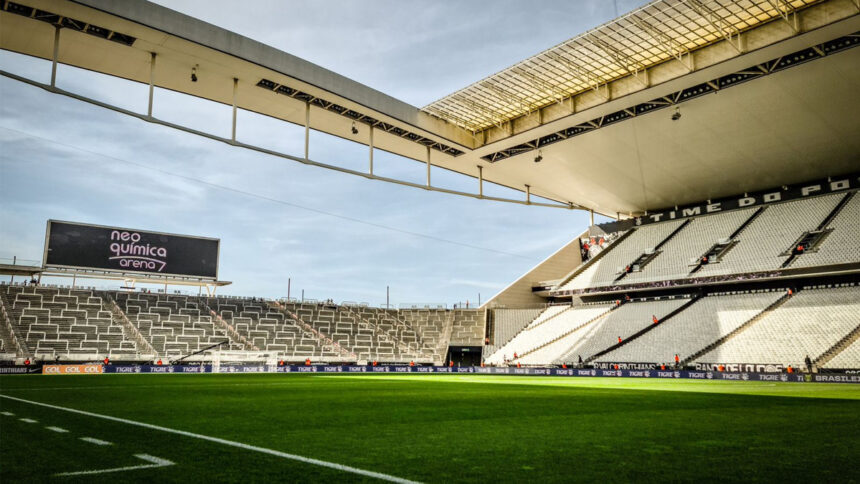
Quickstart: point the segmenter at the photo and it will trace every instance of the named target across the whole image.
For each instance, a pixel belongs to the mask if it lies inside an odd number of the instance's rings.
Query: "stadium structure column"
[[[593,226],[594,224],[594,210],[592,209],[589,210],[590,216],[590,226]]]
[[[483,167],[480,165],[477,166],[478,170],[479,191],[479,197],[483,197],[483,175],[482,173]]]
[[[52,88],[56,87],[56,79],[58,59],[59,47],[61,25],[55,25],[54,41],[53,48],[52,64],[51,79],[51,86]]]
[[[374,144],[374,127],[370,125],[369,136],[369,174],[373,176],[373,166]]]
[[[237,98],[238,82],[238,78],[233,78],[233,84],[232,107],[232,125],[231,138],[234,143],[236,140],[236,135],[237,113]]]
[[[530,185],[526,184],[525,186],[526,198],[526,203],[529,204],[531,203],[530,198]]]
[[[154,87],[154,76],[156,61],[156,53],[151,52],[150,65],[149,85],[148,106],[147,114],[151,119],[153,109]]]
[[[310,120],[310,103],[308,100],[305,107],[305,138],[304,155],[305,161],[309,161],[309,132],[310,126],[309,128]]]
[[[431,149],[428,145],[426,148],[426,154],[427,174],[427,188],[431,187]]]

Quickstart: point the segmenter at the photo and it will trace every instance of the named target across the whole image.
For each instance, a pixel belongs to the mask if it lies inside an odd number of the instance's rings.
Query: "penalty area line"
[[[375,478],[380,480],[402,484],[419,484],[418,482],[382,473],[362,469],[317,459],[229,440],[161,426],[142,422],[65,407],[0,394],[1,398],[86,416],[164,432],[216,443],[223,445],[261,453],[308,464],[364,476]]]
[[[108,469],[81,471],[60,473],[54,475],[60,477],[70,476],[89,475],[129,471],[170,466],[176,464],[171,461],[146,454],[135,454],[134,456],[139,459],[149,462],[151,464],[146,464],[134,466],[130,466]]]

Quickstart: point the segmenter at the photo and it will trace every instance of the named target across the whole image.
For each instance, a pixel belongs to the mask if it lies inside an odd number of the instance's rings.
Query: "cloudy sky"
[[[131,118],[0,77],[0,263],[12,258],[40,261],[47,218],[221,238],[220,279],[234,281],[225,293],[271,297],[286,296],[288,277],[292,280],[292,297],[344,300],[384,304],[386,285],[391,287],[391,303],[448,303],[485,300],[585,229],[587,213],[469,199],[374,181],[268,157]],[[245,0],[240,8],[233,1],[164,0],[159,3],[311,61],[418,107],[430,102],[616,16],[616,3],[607,0],[517,1],[319,1]],[[59,87],[142,112],[146,109],[146,87],[63,66],[58,69]],[[156,90],[154,116],[229,137],[230,110],[178,94]],[[303,132],[248,113],[239,114],[239,140],[259,144],[279,133],[278,149],[300,155]],[[311,139],[311,159],[343,166],[365,166],[367,148],[315,132]],[[2,69],[48,83],[51,64],[0,50]],[[381,175],[421,182],[423,165],[378,152],[375,170]],[[434,184],[473,191],[475,181],[439,170],[433,172]],[[645,2],[618,0],[617,11],[624,13]],[[522,196],[501,188],[485,190],[487,194]]]

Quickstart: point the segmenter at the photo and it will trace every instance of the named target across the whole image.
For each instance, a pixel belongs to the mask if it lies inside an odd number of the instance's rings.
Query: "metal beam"
[[[429,189],[431,186],[431,150],[428,145],[426,148],[426,185]]]
[[[53,46],[52,64],[51,79],[50,86],[55,87],[56,85],[56,81],[58,60],[58,56],[60,36],[61,27],[59,25],[55,25],[54,41]]]
[[[148,104],[147,115],[151,118],[153,110],[154,90],[154,77],[156,61],[156,53],[152,52],[151,54],[150,63],[149,89],[148,98]]]
[[[52,93],[61,95],[139,119],[154,124],[167,127],[237,147],[300,163],[343,173],[405,186],[478,199],[525,205],[530,205],[554,208],[577,209],[566,204],[537,202],[530,203],[520,200],[489,196],[482,196],[478,194],[443,188],[424,185],[403,180],[369,174],[365,172],[353,170],[287,154],[266,148],[233,140],[152,117],[52,86],[17,75],[4,70],[0,70],[0,76],[5,77],[37,87]],[[308,110],[306,118],[310,118]]]
[[[238,82],[238,78],[233,78],[232,108],[232,125],[231,138],[235,143],[236,139],[237,112],[237,100]]]
[[[309,142],[310,120],[310,102],[306,102],[305,111],[305,127],[304,148],[305,160],[309,160]]]
[[[373,167],[374,160],[374,126],[370,126],[369,131],[369,174],[373,176],[373,172],[374,166]]]

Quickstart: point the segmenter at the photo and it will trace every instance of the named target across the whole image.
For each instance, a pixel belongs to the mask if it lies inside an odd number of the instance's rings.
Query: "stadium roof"
[[[426,112],[444,119],[470,131],[479,131],[527,114],[553,103],[562,103],[572,96],[623,77],[641,75],[650,67],[672,59],[685,63],[691,71],[693,67],[690,52],[718,41],[726,41],[741,48],[739,43],[741,33],[775,19],[795,22],[794,12],[819,0],[657,0],[594,29],[579,35],[421,108]]]
[[[655,0],[649,4],[420,109],[299,58],[199,20],[148,2],[109,0],[0,0],[0,48],[182,93],[258,113],[397,154],[427,164],[427,184],[380,177],[372,171],[372,154],[367,170],[346,169],[297,153],[285,154],[246,144],[235,136],[221,137],[158,120],[158,96],[153,113],[132,112],[0,69],[1,75],[153,122],[302,163],[420,188],[483,198],[483,180],[523,191],[517,203],[536,203],[535,195],[555,206],[590,209],[607,215],[630,214],[856,171],[860,149],[860,95],[860,48],[860,0]],[[430,178],[431,165],[476,178],[475,190],[467,193],[434,186]],[[198,82],[188,79],[195,68]]]

